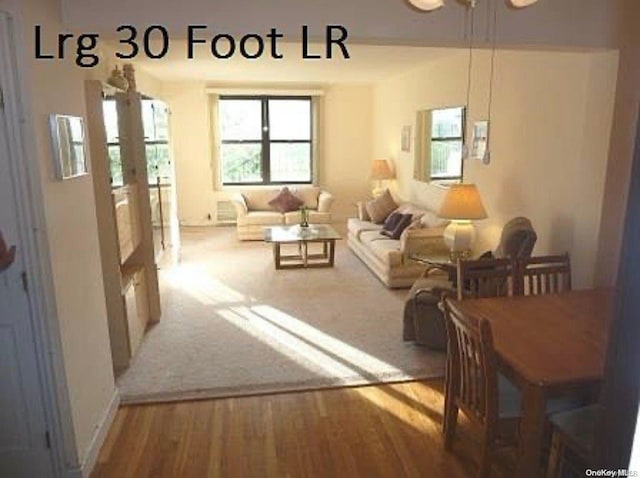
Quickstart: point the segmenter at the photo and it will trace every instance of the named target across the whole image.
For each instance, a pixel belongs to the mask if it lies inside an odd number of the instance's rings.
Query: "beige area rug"
[[[184,231],[180,264],[160,270],[163,315],[160,322],[150,328],[130,368],[117,379],[123,403],[166,401],[279,392],[410,380],[442,376],[444,371],[444,355],[401,341],[402,311],[406,290],[393,291],[385,288],[347,247],[345,239],[338,242],[335,268],[275,271],[270,245],[260,242],[240,242],[235,239],[235,228],[197,228]]]

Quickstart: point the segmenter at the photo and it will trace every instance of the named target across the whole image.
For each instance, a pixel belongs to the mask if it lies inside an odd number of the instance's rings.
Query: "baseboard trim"
[[[101,421],[97,428],[90,445],[87,450],[84,460],[79,468],[71,469],[67,474],[67,478],[89,478],[95,466],[101,449],[113,422],[120,404],[120,396],[118,390],[114,389],[112,397]]]

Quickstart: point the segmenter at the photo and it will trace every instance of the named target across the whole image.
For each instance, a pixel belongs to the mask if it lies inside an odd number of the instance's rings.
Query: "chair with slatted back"
[[[565,292],[570,291],[572,287],[571,282],[571,267],[569,253],[561,255],[538,256],[527,258],[521,258],[516,261],[516,278],[515,282],[516,288],[515,293],[523,295],[535,295]]]
[[[512,259],[478,259],[476,260],[459,260],[457,267],[457,295],[459,300],[466,298],[476,298],[506,296],[512,292],[513,286],[513,275],[514,267]]]
[[[463,314],[449,297],[445,297],[442,304],[445,314],[445,321],[448,339],[448,352],[444,422],[444,448],[450,451],[456,430],[458,411],[462,410],[472,423],[481,428],[483,436],[481,456],[478,477],[489,477],[493,449],[500,445],[516,444],[520,409],[519,392],[505,379],[499,379],[491,329],[488,321]]]
[[[447,365],[445,381],[445,405],[443,427],[445,449],[450,450],[456,432],[458,412],[462,410],[472,423],[481,428],[483,433],[482,451],[478,475],[482,478],[489,476],[493,449],[500,446],[515,445],[517,441],[517,433],[522,407],[522,397],[520,392],[508,379],[498,372],[497,356],[493,346],[493,337],[488,320],[464,314],[458,307],[453,297],[445,295],[441,304],[445,317],[445,324],[447,332]],[[583,401],[564,397],[547,400],[546,412],[550,414],[562,412],[582,406]]]

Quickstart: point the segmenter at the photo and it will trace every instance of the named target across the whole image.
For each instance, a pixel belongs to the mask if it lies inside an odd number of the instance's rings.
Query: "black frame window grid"
[[[460,117],[459,134],[441,134],[436,131],[436,126],[432,124],[431,143],[431,166],[430,177],[431,181],[440,182],[460,182],[463,180],[464,168],[464,155],[463,155],[465,139],[466,119],[466,107],[452,107],[436,110],[432,110],[432,119],[438,112],[450,110],[460,110]],[[451,175],[439,173],[434,174],[434,165],[438,161],[437,154],[435,154],[434,145],[447,145],[460,143],[460,175]]]
[[[222,185],[227,186],[313,184],[313,121],[312,100],[310,96],[239,95],[224,95],[219,98],[220,161]],[[226,122],[238,121],[237,114],[235,119],[228,119],[224,114],[225,102],[246,102],[247,118],[248,125],[228,128]],[[274,120],[285,111],[275,111],[287,101],[291,107],[297,102],[302,102],[297,105],[303,112],[292,113],[301,115],[289,137],[283,130],[288,129],[284,123],[279,124]]]

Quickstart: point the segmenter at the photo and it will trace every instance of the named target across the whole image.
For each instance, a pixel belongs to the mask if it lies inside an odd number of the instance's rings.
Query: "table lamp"
[[[449,224],[445,229],[443,235],[444,241],[451,251],[451,258],[454,262],[460,257],[467,257],[475,238],[475,227],[471,221],[488,218],[478,190],[475,184],[451,184],[441,206],[439,213],[440,217],[451,220]]]
[[[383,159],[378,159],[373,161],[371,169],[371,178],[377,181],[377,187],[373,189],[372,193],[373,197],[377,197],[384,192],[381,181],[384,180],[392,179],[395,177],[387,161]]]

